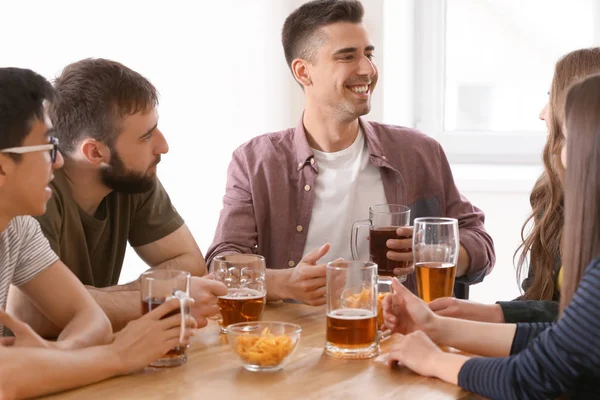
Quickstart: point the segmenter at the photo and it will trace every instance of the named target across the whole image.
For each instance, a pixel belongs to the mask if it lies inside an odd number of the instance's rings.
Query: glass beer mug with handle
[[[215,257],[213,261],[213,274],[215,280],[224,283],[228,290],[227,296],[218,297],[218,303],[220,316],[216,318],[220,323],[223,334],[227,326],[234,323],[259,321],[262,316],[266,302],[266,264],[263,256],[251,254],[230,254]]]
[[[452,297],[460,245],[459,238],[458,221],[453,218],[445,218],[432,217],[428,218],[418,218],[414,220],[413,243],[413,253],[417,282],[418,296],[426,302],[431,302],[439,297]]]
[[[377,276],[377,265],[371,262],[357,261],[335,261],[327,264],[326,271],[326,315],[327,323],[325,353],[336,358],[353,359],[360,359],[373,357],[379,355],[379,338],[377,328],[378,303]]]
[[[369,226],[369,260],[376,264],[378,268],[379,282],[391,285],[391,280],[394,276],[394,269],[399,268],[405,268],[409,267],[411,263],[406,261],[395,261],[387,258],[387,252],[391,250],[387,246],[386,242],[390,239],[410,239],[410,236],[398,236],[396,232],[397,228],[410,226],[410,208],[402,205],[388,204],[382,204],[369,207],[369,219],[358,221],[353,224],[351,235],[351,251],[354,260],[360,260],[359,247],[359,233],[362,226]],[[406,276],[400,276],[399,281],[406,281]],[[406,249],[405,252],[410,252],[410,249]]]
[[[146,314],[172,298],[177,298],[180,303],[180,309],[172,311],[162,318],[167,318],[178,313],[181,317],[180,344],[172,349],[161,358],[152,363],[150,366],[155,367],[172,367],[184,364],[187,360],[187,353],[188,343],[184,342],[184,333],[186,325],[186,317],[190,315],[190,303],[191,299],[189,295],[190,281],[191,274],[185,271],[156,269],[147,271],[141,275],[141,300],[142,314]]]

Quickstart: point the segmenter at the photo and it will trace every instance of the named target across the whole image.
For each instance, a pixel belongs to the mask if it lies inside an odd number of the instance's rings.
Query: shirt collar
[[[365,120],[361,117],[359,119],[359,123],[362,128],[365,140],[367,144],[367,148],[370,155],[386,160],[387,159],[384,153],[381,138],[375,133],[375,129],[371,122]]]
[[[297,170],[302,169],[306,164],[315,165],[314,154],[308,143],[303,123],[303,114],[295,129],[293,138],[296,155]],[[375,133],[375,129],[372,124],[361,117],[359,117],[359,123],[362,129],[367,148],[370,155],[378,159],[380,159],[383,165],[389,166],[386,155],[384,153],[382,144],[379,136]]]
[[[303,113],[295,129],[293,141],[296,154],[297,171],[298,170],[302,169],[305,165],[310,164],[312,159],[312,163],[314,166],[314,154],[308,143],[305,130],[303,124]]]

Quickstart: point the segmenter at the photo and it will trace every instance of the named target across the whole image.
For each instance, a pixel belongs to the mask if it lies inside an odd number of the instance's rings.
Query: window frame
[[[443,147],[450,161],[455,163],[496,164],[540,164],[541,154],[546,138],[541,124],[540,131],[517,131],[499,132],[471,130],[444,131],[446,56],[446,16],[447,0],[404,0],[404,10],[412,13],[414,18],[413,25],[412,49],[403,44],[403,50],[409,50],[414,55],[412,69],[413,84],[409,93],[395,99],[390,95],[386,96],[389,103],[401,104],[408,96],[412,97],[411,117],[407,124],[437,139]],[[595,2],[595,42],[600,44],[600,2]],[[399,65],[388,65],[385,70],[390,71],[398,70]],[[392,43],[387,43],[386,52],[395,51]],[[386,104],[390,112],[384,111],[384,116],[389,116],[392,108],[391,104]],[[394,20],[386,13],[388,24]],[[397,0],[384,0],[387,4]]]

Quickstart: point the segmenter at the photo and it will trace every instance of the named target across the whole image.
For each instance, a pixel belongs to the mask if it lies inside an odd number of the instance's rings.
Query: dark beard
[[[101,179],[104,185],[116,192],[130,194],[144,193],[149,191],[154,187],[156,180],[156,176],[154,175],[148,176],[142,173],[135,172],[127,169],[117,152],[113,149],[111,149],[112,154],[109,166],[101,170]],[[160,156],[157,156],[156,165],[160,160]]]

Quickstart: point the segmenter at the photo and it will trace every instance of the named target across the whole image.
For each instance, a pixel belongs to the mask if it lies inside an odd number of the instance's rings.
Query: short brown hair
[[[364,9],[362,4],[357,0],[315,0],[304,4],[293,12],[286,19],[282,31],[282,42],[287,63],[290,68],[293,59],[300,58],[309,60],[313,59],[316,48],[316,44],[323,39],[319,34],[320,28],[333,23],[340,22],[361,23],[364,15]]]
[[[50,117],[53,123],[53,134],[59,138],[61,150],[68,154],[72,152],[79,141],[86,136],[103,142],[110,146],[119,134],[123,117],[150,110],[158,104],[158,94],[154,86],[140,74],[117,62],[105,59],[85,59],[66,66],[54,84],[60,99],[53,103],[49,109]]]

